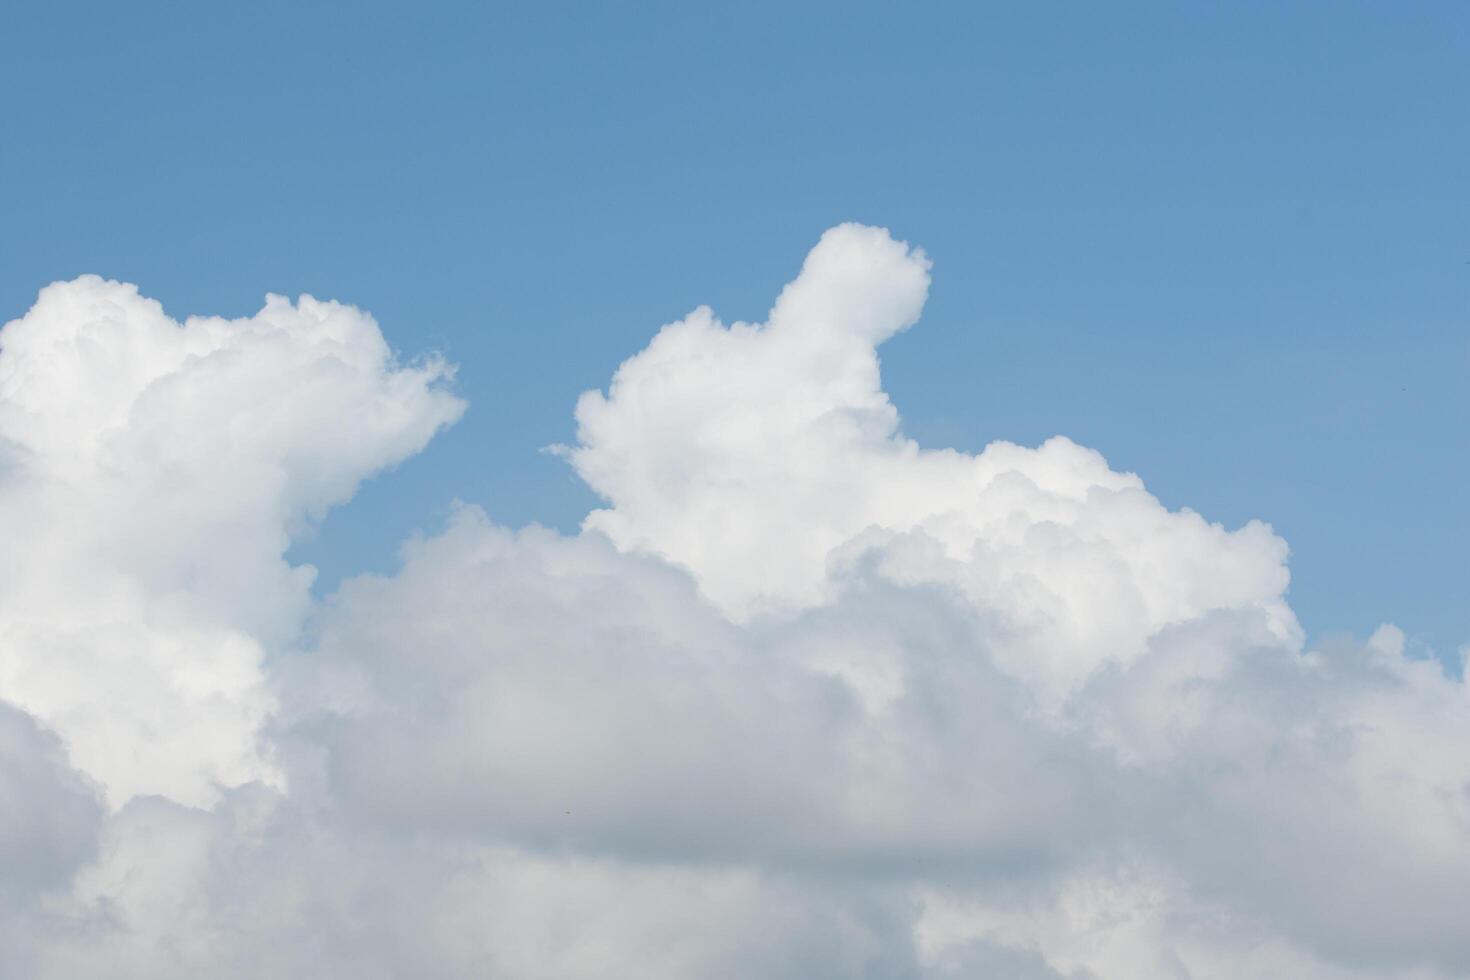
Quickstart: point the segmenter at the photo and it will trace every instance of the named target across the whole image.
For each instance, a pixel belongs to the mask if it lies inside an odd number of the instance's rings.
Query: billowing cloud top
[[[1386,625],[1368,643],[1307,650],[1287,602],[1286,545],[1260,522],[1231,530],[1162,506],[1135,477],[1060,436],[1034,449],[996,442],[977,455],[915,445],[881,387],[877,345],[917,321],[929,286],[929,260],[880,229],[846,225],[827,231],[763,323],[723,325],[704,307],[667,327],[576,408],[577,443],[561,451],[605,503],[576,535],[501,527],[469,505],[438,535],[409,543],[395,576],[357,578],[314,606],[309,570],[283,560],[291,539],[373,473],[409,457],[462,411],[441,361],[399,364],[367,315],[340,304],[272,297],[254,318],[173,321],[132,287],[89,277],[45,289],[31,312],[0,330],[0,525],[0,764],[0,973],[7,976],[1004,977],[1470,977],[1470,705],[1463,680],[1404,654],[1402,633]]]
[[[1161,628],[1220,610],[1253,611],[1282,641],[1294,642],[1299,632],[1284,600],[1286,546],[1259,522],[1232,533],[1189,512],[1170,513],[1145,491],[1136,476],[1112,472],[1099,454],[1059,437],[1034,450],[997,442],[978,455],[923,449],[900,435],[898,415],[881,388],[876,345],[917,320],[929,285],[929,260],[877,229],[845,224],[826,233],[762,325],[723,326],[704,308],[662,330],[647,349],[620,366],[607,396],[591,391],[577,405],[581,445],[569,454],[580,475],[613,505],[588,516],[586,527],[606,533],[620,548],[655,553],[689,570],[705,593],[731,618],[787,613],[830,601],[855,566],[870,560],[892,581],[942,586],[966,597],[977,612],[994,620],[987,652],[1052,698],[1064,695],[1104,664],[1132,662]]]
[[[30,312],[0,333],[0,507],[7,545],[0,559],[0,693],[65,736],[74,764],[101,783],[115,803],[141,793],[161,793],[190,804],[209,802],[219,785],[280,778],[255,738],[273,703],[260,665],[265,648],[293,637],[309,604],[310,568],[290,568],[282,559],[291,532],[351,496],[360,480],[419,451],[438,428],[455,420],[464,406],[442,388],[447,366],[433,360],[407,369],[396,364],[373,319],[350,307],[303,297],[298,305],[273,295],[257,315],[244,320],[192,319],[178,325],[132,286],[86,277],[44,289]]]

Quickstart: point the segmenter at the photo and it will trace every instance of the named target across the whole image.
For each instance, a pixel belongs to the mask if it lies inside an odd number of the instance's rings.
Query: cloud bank
[[[1231,530],[1159,504],[1138,479],[1061,436],[1032,449],[998,441],[976,455],[915,445],[881,386],[877,346],[920,318],[931,264],[883,230],[847,224],[826,232],[762,324],[722,324],[704,307],[667,327],[576,407],[577,441],[559,451],[605,502],[575,535],[503,526],[466,504],[440,533],[406,543],[397,573],[349,580],[324,603],[311,601],[311,571],[283,559],[291,541],[370,476],[411,456],[463,411],[442,361],[399,362],[368,315],[340,304],[272,297],[254,318],[171,320],[133,287],[89,277],[48,288],[0,337],[0,841],[0,974],[25,977],[638,977],[1439,978],[1470,976],[1470,705],[1464,680],[1405,654],[1402,633],[1387,625],[1366,642],[1307,649],[1287,601],[1287,546],[1263,523]]]

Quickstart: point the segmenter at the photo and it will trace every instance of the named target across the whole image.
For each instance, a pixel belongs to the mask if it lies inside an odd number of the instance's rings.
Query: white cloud
[[[564,852],[542,853],[420,834],[386,835],[362,826],[352,815],[304,808],[270,790],[251,786],[230,792],[208,813],[153,798],[135,800],[112,818],[103,839],[101,860],[79,877],[73,893],[50,905],[46,933],[29,933],[0,950],[0,970],[46,980],[96,976],[156,980],[293,976],[370,978],[494,976],[552,980],[592,980],[613,975],[675,980],[691,977],[803,979],[816,975],[917,977],[910,936],[911,904],[902,893],[737,866],[687,866]]]
[[[580,444],[566,452],[582,477],[611,504],[587,517],[586,527],[608,534],[621,548],[654,553],[691,571],[704,593],[737,621],[831,602],[845,568],[872,551],[885,577],[902,584],[938,584],[960,592],[995,624],[987,643],[993,656],[1049,700],[1061,699],[1102,664],[1133,660],[1160,628],[1222,609],[1260,609],[1283,641],[1298,642],[1299,631],[1284,598],[1286,546],[1259,522],[1230,533],[1190,512],[1169,513],[1129,474],[1112,472],[1099,454],[1059,437],[1034,450],[997,442],[976,457],[951,450],[926,450],[901,435],[896,411],[881,388],[875,345],[916,321],[927,290],[929,261],[878,229],[845,224],[826,233],[763,324],[722,326],[706,308],[662,329],[649,347],[619,367],[608,393],[588,392],[576,406]]]
[[[397,574],[359,578],[310,610],[306,574],[281,560],[291,536],[371,473],[412,453],[459,412],[439,365],[397,366],[370,318],[345,306],[273,300],[252,320],[173,323],[129,288],[92,279],[55,288],[0,336],[0,430],[8,444],[0,513],[20,544],[0,562],[0,692],[54,729],[115,805],[154,789],[107,813],[35,719],[0,709],[0,798],[42,801],[0,828],[0,859],[26,869],[0,924],[0,974],[42,977],[328,976],[693,977],[1445,978],[1470,975],[1462,909],[1470,908],[1470,711],[1464,682],[1405,654],[1402,633],[1385,626],[1367,643],[1306,650],[1285,598],[1285,545],[1260,523],[1232,531],[1160,505],[1137,479],[1063,438],[1032,450],[1000,442],[973,456],[909,442],[879,382],[876,344],[916,321],[928,286],[928,261],[880,230],[847,226],[829,231],[763,325],[722,327],[706,309],[668,327],[578,407],[573,466],[607,501],[579,535],[500,527],[468,505],[439,534],[409,542]],[[73,813],[59,832],[36,814]]]
[[[260,667],[265,654],[293,637],[308,606],[312,569],[290,567],[282,558],[291,533],[351,494],[361,479],[415,452],[463,407],[438,385],[448,370],[438,362],[398,366],[372,319],[353,308],[303,297],[298,305],[273,296],[255,317],[233,321],[193,318],[179,325],[132,286],[87,277],[45,288],[28,314],[0,331],[0,510],[8,545],[0,554],[0,692],[61,732],[77,765],[102,782],[115,805],[138,793],[163,793],[186,802],[208,802],[219,785],[274,778],[255,737],[273,702]]]

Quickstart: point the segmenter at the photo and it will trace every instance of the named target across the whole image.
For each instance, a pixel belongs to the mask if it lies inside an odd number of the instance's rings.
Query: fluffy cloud
[[[921,448],[905,438],[879,380],[877,345],[919,318],[930,263],[879,229],[845,226],[827,232],[763,324],[723,326],[705,309],[669,326],[577,407],[578,443],[561,451],[606,502],[578,535],[502,527],[467,505],[437,534],[407,543],[397,574],[358,578],[312,608],[307,571],[282,561],[291,537],[376,471],[411,454],[460,411],[438,362],[398,365],[370,318],[346,306],[274,299],[251,320],[173,322],[131,288],[90,279],[52,287],[0,336],[1,518],[18,545],[0,561],[0,694],[24,708],[0,710],[1,868],[15,881],[0,915],[0,973],[24,976],[914,977],[1470,977],[1462,909],[1470,908],[1470,717],[1464,681],[1405,654],[1402,634],[1387,626],[1366,643],[1306,650],[1287,602],[1286,546],[1263,523],[1230,530],[1158,504],[1139,479],[1061,437],[1032,450],[999,442],[977,455]]]
[[[439,383],[447,374],[443,363],[398,366],[371,317],[336,303],[270,297],[261,312],[248,319],[192,318],[179,325],[132,286],[87,277],[43,289],[30,313],[0,331],[0,509],[7,545],[0,553],[0,693],[62,733],[76,765],[102,783],[114,805],[140,793],[162,793],[184,802],[207,803],[219,787],[276,777],[256,735],[273,704],[261,667],[264,656],[294,636],[309,605],[311,571],[282,561],[292,533],[349,496],[363,478],[414,453],[463,408]]]
[[[1049,699],[1061,698],[1099,667],[1138,657],[1157,630],[1219,610],[1259,610],[1282,640],[1296,643],[1299,631],[1284,598],[1286,546],[1259,522],[1230,533],[1190,512],[1167,512],[1133,474],[1111,472],[1101,455],[1058,437],[1033,450],[997,442],[976,457],[951,450],[925,450],[900,434],[898,414],[881,388],[876,345],[916,321],[927,291],[929,260],[877,229],[845,224],[826,233],[764,323],[721,325],[706,308],[662,329],[648,348],[619,367],[607,394],[588,392],[576,406],[580,444],[566,452],[581,476],[611,504],[587,517],[586,528],[606,533],[620,548],[654,553],[690,571],[706,595],[735,620],[786,613],[832,600],[846,569],[868,557],[893,581],[944,586],[961,594],[994,624],[988,652]]]

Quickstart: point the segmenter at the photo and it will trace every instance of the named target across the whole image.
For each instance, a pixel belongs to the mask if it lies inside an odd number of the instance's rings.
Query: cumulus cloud
[[[7,545],[0,553],[0,694],[44,720],[66,739],[74,763],[101,783],[114,805],[140,793],[160,793],[187,803],[208,803],[218,787],[277,777],[255,734],[273,706],[262,658],[294,636],[309,605],[310,568],[292,568],[282,558],[293,533],[351,494],[361,479],[414,453],[463,407],[442,385],[448,369],[438,361],[399,366],[370,316],[341,304],[269,297],[261,312],[246,319],[192,318],[180,325],[132,286],[85,277],[45,288],[28,314],[0,330],[0,507]]]
[[[1062,437],[1032,449],[999,442],[976,455],[915,445],[881,387],[877,346],[918,319],[929,284],[929,260],[880,229],[844,225],[825,234],[763,324],[722,324],[705,308],[667,327],[576,407],[577,442],[561,452],[605,502],[578,534],[502,526],[468,504],[437,534],[407,542],[396,574],[357,578],[313,606],[308,571],[282,560],[289,540],[368,476],[409,456],[461,411],[441,362],[398,363],[370,317],[341,305],[274,298],[253,319],[172,321],[130,287],[89,278],[52,287],[0,336],[0,518],[18,543],[0,562],[0,697],[0,823],[2,973],[38,977],[318,976],[1071,978],[1470,977],[1463,913],[1470,898],[1470,708],[1464,680],[1406,655],[1401,632],[1386,626],[1366,642],[1307,649],[1285,598],[1287,546],[1261,522],[1230,530],[1160,504],[1137,478]]]
[[[606,533],[620,548],[654,553],[690,571],[706,595],[736,621],[807,608],[831,600],[849,567],[868,559],[896,583],[939,585],[960,593],[995,623],[989,653],[1049,698],[1060,698],[1102,665],[1133,660],[1158,629],[1221,609],[1257,610],[1284,641],[1298,642],[1299,631],[1284,599],[1286,546],[1259,522],[1231,533],[1191,512],[1168,512],[1133,474],[1112,472],[1099,454],[1058,437],[1033,450],[998,441],[976,457],[951,450],[926,450],[901,435],[897,412],[881,388],[876,345],[916,321],[927,292],[929,261],[877,229],[845,224],[826,233],[762,324],[722,325],[707,308],[663,328],[649,347],[620,366],[607,393],[588,392],[577,405],[579,445],[566,452],[579,473],[611,505],[588,516],[586,528]]]

